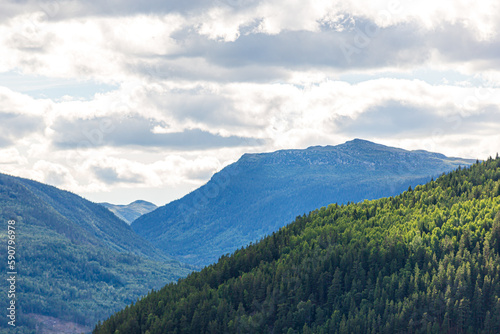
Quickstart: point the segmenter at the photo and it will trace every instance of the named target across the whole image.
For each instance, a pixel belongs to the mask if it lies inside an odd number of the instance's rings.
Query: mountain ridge
[[[298,215],[335,202],[341,203],[354,202],[398,194],[408,188],[425,182],[457,167],[471,164],[476,160],[442,158],[440,154],[409,151],[360,140],[354,140],[343,144],[319,149],[315,147],[302,150],[283,150],[267,153],[243,154],[239,160],[218,172],[203,186],[181,198],[138,218],[131,226],[138,233],[168,254],[182,261],[197,265],[206,265],[216,261],[220,255],[229,253],[278,229]],[[240,213],[237,219],[232,212]]]
[[[142,215],[150,212],[156,209],[158,207],[154,204],[143,200],[137,200],[125,205],[118,205],[105,202],[99,204],[105,207],[115,214],[119,218],[126,222],[129,225],[135,220]]]
[[[31,180],[0,173],[0,221],[5,228],[0,229],[0,243],[7,245],[7,222],[14,219],[16,230],[16,262],[18,270],[16,292],[19,320],[16,326],[23,334],[20,328],[27,327],[26,333],[31,333],[34,328],[42,326],[38,319],[54,319],[61,322],[92,326],[100,320],[153,289],[186,275],[194,269],[171,258],[134,232],[127,224],[101,205],[86,200],[73,193]],[[7,308],[8,298],[0,298],[0,307]],[[7,292],[6,281],[2,280],[1,287]],[[6,248],[0,248],[0,255],[6,255]],[[0,328],[0,333],[6,324],[2,321]]]
[[[110,213],[97,204],[82,198],[74,193],[35,181],[5,174],[0,174],[0,177],[10,177],[15,179],[42,202],[47,203],[52,210],[57,214],[70,220],[84,230],[93,234],[86,237],[86,241],[93,240],[93,242],[106,241],[108,246],[116,250],[128,251],[156,259],[167,259],[163,253],[159,252],[150,244],[145,240],[135,241],[135,233],[121,220],[116,220],[114,215]],[[115,224],[113,231],[106,229],[110,226],[100,225],[96,215],[101,215]],[[128,234],[126,240],[117,239],[120,235],[116,229],[121,230]],[[71,209],[64,204],[70,201],[74,201],[78,203],[77,207]],[[90,239],[98,236],[97,240]],[[75,219],[78,215],[79,219]]]

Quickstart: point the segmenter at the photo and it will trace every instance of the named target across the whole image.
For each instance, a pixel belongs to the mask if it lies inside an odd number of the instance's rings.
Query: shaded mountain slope
[[[425,183],[433,177],[465,165],[469,165],[473,161],[455,158],[448,158],[443,155],[424,151],[408,151],[376,144],[362,140],[354,140],[338,146],[313,147],[303,150],[284,150],[271,153],[245,154],[237,161],[215,174],[207,184],[178,200],[161,207],[137,219],[131,226],[139,234],[167,253],[184,262],[199,265],[205,265],[215,262],[220,255],[231,252],[280,228],[297,216],[328,204],[354,202],[399,194],[410,186]]]
[[[18,190],[22,199],[17,204],[20,210],[10,209],[12,213],[22,217],[27,214],[32,224],[52,229],[63,234],[71,240],[96,245],[106,246],[118,251],[127,252],[163,260],[168,259],[163,253],[144,240],[140,238],[125,224],[113,214],[98,204],[85,200],[77,195],[54,187],[30,180],[2,175],[4,183],[10,182],[5,179],[10,178],[19,185]]]
[[[7,242],[7,222],[15,219],[16,237],[16,269],[18,273],[17,287],[18,311],[18,325],[36,326],[26,314],[39,314],[81,324],[90,325],[124,306],[150,290],[186,275],[192,269],[171,259],[132,231],[128,225],[102,206],[88,201],[74,194],[30,180],[0,174],[0,220],[3,227],[0,231],[0,241],[5,246]],[[6,257],[6,247],[1,247],[0,256]],[[1,298],[0,305],[3,308],[9,300]]]

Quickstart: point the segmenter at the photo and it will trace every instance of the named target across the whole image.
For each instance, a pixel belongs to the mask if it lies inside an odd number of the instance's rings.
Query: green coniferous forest
[[[432,333],[500,333],[500,161],[499,157],[441,176],[436,180],[394,197],[341,206],[333,204],[297,218],[294,222],[256,243],[231,255],[221,257],[217,263],[148,295],[95,327],[94,333],[150,333]]]

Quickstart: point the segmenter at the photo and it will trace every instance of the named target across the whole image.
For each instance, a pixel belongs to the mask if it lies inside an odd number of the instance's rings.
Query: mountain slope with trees
[[[217,263],[150,294],[141,300],[114,315],[94,329],[95,334],[116,333],[354,333],[500,333],[500,158],[493,159],[441,176],[436,180],[407,191],[397,196],[347,205],[333,204],[297,218],[294,222],[260,241],[229,256],[222,256]]]
[[[132,231],[128,225],[102,206],[88,201],[72,193],[26,179],[0,174],[0,219],[3,227],[0,232],[0,254],[6,260],[7,224],[9,220],[15,220],[16,236],[16,252],[18,316],[18,327],[24,324],[27,328],[35,328],[34,315],[47,316],[62,320],[90,326],[145,294],[152,288],[159,287],[189,273],[191,268],[171,259]],[[0,308],[6,309],[7,298],[0,298]],[[2,280],[2,287],[6,288],[6,281]]]
[[[233,251],[279,229],[299,215],[332,203],[347,203],[396,195],[418,184],[422,184],[443,173],[470,164],[475,161],[453,158],[448,158],[443,155],[424,151],[408,151],[376,144],[358,139],[337,146],[313,147],[303,150],[284,150],[271,153],[245,154],[235,163],[215,174],[207,184],[185,196],[137,219],[131,226],[139,234],[167,253],[183,262],[199,265],[206,265],[215,262],[219,256]]]

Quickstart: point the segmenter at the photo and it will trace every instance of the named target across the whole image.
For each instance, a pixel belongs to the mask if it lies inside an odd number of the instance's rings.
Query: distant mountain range
[[[283,150],[271,153],[245,154],[237,161],[214,175],[208,183],[180,199],[172,202],[140,217],[131,224],[132,229],[166,253],[184,262],[197,265],[205,265],[215,262],[221,255],[232,252],[277,230],[298,216],[331,203],[345,203],[396,195],[416,185],[425,183],[432,178],[462,166],[469,166],[474,160],[447,157],[441,154],[424,151],[411,151],[379,145],[368,141],[356,139],[337,146],[316,146],[301,150]]]
[[[193,268],[173,260],[131,230],[129,226],[101,205],[90,202],[72,193],[26,179],[0,174],[0,219],[2,226],[0,233],[0,255],[6,260],[7,224],[8,220],[16,220],[16,269],[18,273],[17,295],[19,321],[16,327],[23,325],[41,330],[42,324],[36,321],[43,318],[46,324],[78,324],[92,326],[99,320],[130,303],[151,290],[188,274]],[[8,298],[0,298],[0,308],[6,310]],[[5,278],[0,285],[7,292]],[[2,320],[0,328],[7,323]]]
[[[141,200],[137,200],[127,205],[116,205],[104,202],[105,203],[99,203],[114,213],[117,217],[121,219],[130,225],[131,223],[139,217],[156,209],[158,207],[154,204],[146,201]]]

